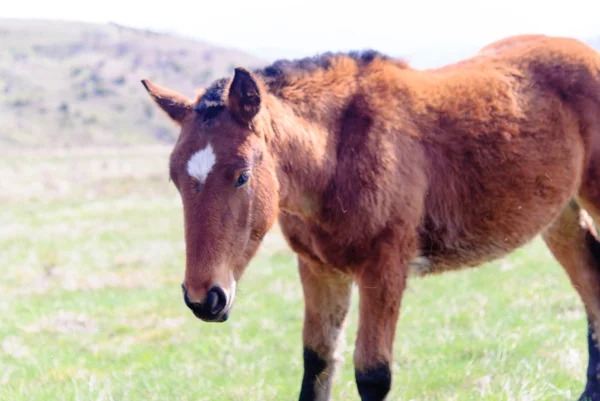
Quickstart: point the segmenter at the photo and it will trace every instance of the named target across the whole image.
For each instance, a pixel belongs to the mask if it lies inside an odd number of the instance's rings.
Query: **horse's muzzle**
[[[228,317],[228,311],[225,310],[227,305],[227,297],[223,289],[218,286],[213,286],[208,292],[204,301],[200,302],[191,302],[187,294],[187,290],[182,283],[182,290],[185,303],[192,311],[197,318],[207,322],[225,322]]]

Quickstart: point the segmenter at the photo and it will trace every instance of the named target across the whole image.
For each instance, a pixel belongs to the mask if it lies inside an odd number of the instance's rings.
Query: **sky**
[[[585,39],[600,37],[600,0],[504,0],[492,2],[476,0],[413,0],[409,1],[389,0],[240,0],[162,0],[150,1],[104,0],[91,2],[79,0],[16,0],[4,3],[0,11],[0,17],[17,18],[42,18],[96,22],[114,22],[129,26],[164,31],[202,40],[222,46],[238,48],[267,59],[305,56],[325,51],[342,51],[373,48],[388,54],[418,61],[449,57],[459,58],[468,55],[488,43],[506,36],[525,33],[540,33],[575,37]]]

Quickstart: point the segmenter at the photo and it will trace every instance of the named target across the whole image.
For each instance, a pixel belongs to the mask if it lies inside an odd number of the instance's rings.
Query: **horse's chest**
[[[373,258],[377,248],[372,246],[372,241],[362,240],[357,240],[352,233],[333,235],[308,222],[301,218],[290,214],[285,213],[280,216],[280,222],[282,230],[287,240],[291,247],[296,253],[305,258],[320,263],[346,270],[363,263],[367,260]]]

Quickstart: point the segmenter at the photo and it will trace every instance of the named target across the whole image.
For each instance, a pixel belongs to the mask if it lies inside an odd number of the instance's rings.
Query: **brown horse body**
[[[597,222],[600,216],[600,55],[576,40],[538,36],[513,37],[488,46],[473,58],[435,70],[417,71],[400,62],[374,53],[333,55],[295,62],[279,62],[253,74],[238,68],[233,79],[219,81],[193,101],[144,82],[156,102],[183,128],[171,158],[171,175],[182,196],[186,227],[187,263],[183,294],[196,315],[206,320],[226,320],[238,281],[262,238],[278,216],[285,237],[298,257],[305,298],[304,346],[305,371],[300,400],[329,400],[338,348],[349,305],[352,282],[358,285],[360,299],[359,322],[354,360],[358,390],[363,400],[384,400],[391,385],[392,346],[403,292],[410,271],[422,275],[477,265],[505,255],[541,234],[583,298],[590,322],[590,358],[585,396],[600,401],[600,352],[592,336],[595,326],[600,330],[600,245],[586,210]]]

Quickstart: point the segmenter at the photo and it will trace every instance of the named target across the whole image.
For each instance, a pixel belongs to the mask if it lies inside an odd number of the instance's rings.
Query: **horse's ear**
[[[261,95],[259,87],[255,79],[249,71],[238,66],[235,70],[234,77],[229,89],[228,100],[228,104],[232,114],[237,120],[247,125],[256,115],[259,112],[261,104]]]
[[[149,80],[143,78],[142,83],[154,101],[162,110],[166,112],[171,119],[179,125],[182,123],[187,113],[191,111],[193,106],[192,101],[183,95],[159,86],[150,82]]]

